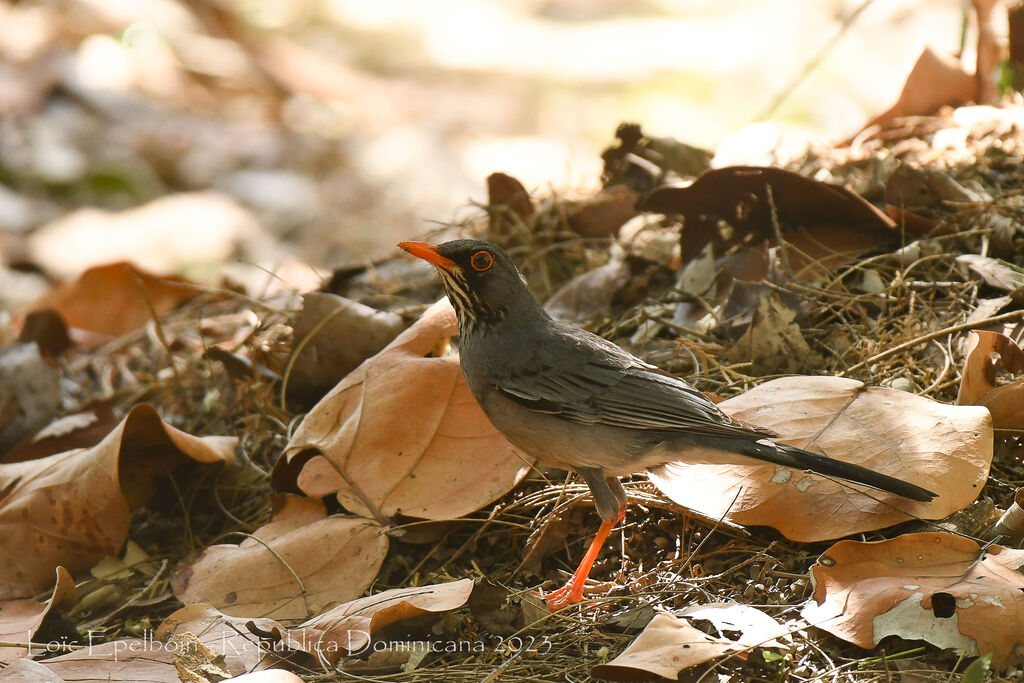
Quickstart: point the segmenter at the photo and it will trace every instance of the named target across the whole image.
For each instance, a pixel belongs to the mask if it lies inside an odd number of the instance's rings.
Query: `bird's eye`
[[[487,250],[482,250],[475,253],[472,257],[470,262],[474,269],[481,272],[490,269],[493,264],[493,257]]]

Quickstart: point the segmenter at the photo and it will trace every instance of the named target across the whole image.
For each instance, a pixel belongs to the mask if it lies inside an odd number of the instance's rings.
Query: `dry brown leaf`
[[[42,664],[52,672],[66,681],[94,681],[134,683],[141,681],[148,683],[181,683],[172,659],[172,652],[159,644],[147,639],[123,639],[107,643],[92,645],[70,653],[45,660]]]
[[[308,461],[298,475],[297,484],[307,495],[319,497],[335,493],[343,506],[354,513],[383,521],[399,512],[409,516],[430,519],[454,519],[481,508],[510,490],[526,473],[529,466],[487,419],[465,382],[457,356],[429,357],[430,351],[457,332],[457,322],[451,305],[445,299],[432,306],[423,316],[382,351],[347,376],[304,419],[289,442],[278,468],[301,455],[322,454]]]
[[[955,648],[969,656],[994,652],[993,665],[1002,666],[1024,662],[1024,577],[1018,570],[1024,563],[1024,551],[993,545],[983,549],[971,539],[948,533],[930,532],[904,535],[890,540],[873,542],[842,541],[829,548],[810,569],[816,590],[802,614],[810,623],[863,648],[873,648],[886,636],[895,635],[908,640],[922,639],[940,647]]]
[[[988,412],[975,407],[945,405],[912,394],[883,387],[866,387],[860,382],[843,377],[795,377],[776,379],[718,405],[737,419],[777,431],[781,441],[910,481],[939,494],[931,503],[921,503],[774,465],[704,465],[673,463],[651,473],[651,480],[673,500],[713,518],[723,518],[736,524],[772,526],[792,540],[807,542],[825,540],[893,525],[914,518],[939,519],[967,506],[978,496],[987,477],[993,450],[992,424]]]
[[[175,594],[185,605],[207,603],[232,616],[259,615],[276,619],[305,618],[320,611],[328,604],[352,599],[363,593],[375,577],[388,549],[388,538],[373,520],[356,517],[328,516],[322,501],[280,494],[274,499],[275,513],[272,522],[256,531],[239,545],[224,544],[207,547],[198,557],[179,565],[171,582]]]
[[[986,285],[1005,291],[1012,292],[1024,286],[1024,271],[1000,259],[974,254],[963,254],[956,257],[956,262],[963,264],[980,276]]]
[[[876,245],[887,236],[896,237],[893,221],[860,196],[845,188],[820,182],[798,173],[771,167],[735,166],[707,171],[688,187],[666,187],[655,190],[639,203],[641,210],[683,215],[685,220],[684,237],[681,244],[683,264],[697,256],[708,242],[715,243],[716,255],[722,255],[730,247],[751,239],[757,242],[774,239],[771,215],[774,210],[783,228],[822,226],[844,226],[870,234]],[[723,231],[723,223],[732,229]]]
[[[48,308],[57,311],[72,330],[81,330],[105,337],[115,337],[142,327],[156,316],[161,317],[198,295],[198,291],[188,286],[184,280],[173,276],[165,277],[156,276],[125,262],[120,262],[91,268],[82,273],[75,281],[59,285],[30,307],[32,311]]]
[[[747,331],[726,354],[727,359],[734,362],[751,362],[751,374],[759,375],[772,374],[788,374],[801,369],[812,369],[822,364],[822,358],[809,347],[796,320],[796,313],[784,304],[776,294],[770,294],[759,299],[750,325]]]
[[[96,445],[116,426],[117,422],[108,404],[98,402],[85,407],[81,412],[65,416],[53,421],[29,439],[17,445],[0,458],[0,462],[8,463],[21,462],[45,457],[77,448],[85,448]]]
[[[292,647],[296,646],[333,667],[342,656],[363,651],[370,643],[374,634],[390,624],[431,613],[443,613],[462,607],[469,599],[475,585],[471,578],[440,584],[394,589],[356,599],[333,608],[286,632],[277,630],[273,635],[278,638],[286,638]]]
[[[711,660],[721,656],[743,651],[745,647],[727,639],[713,637],[691,626],[687,621],[665,613],[660,613],[655,616],[640,635],[619,655],[607,663],[593,667],[590,672],[593,677],[608,680],[625,681],[648,680],[654,675],[675,680],[682,670]]]
[[[976,93],[976,85],[974,75],[966,73],[957,57],[938,53],[929,47],[925,47],[912,69],[895,104],[891,108],[868,121],[861,131],[876,126],[884,127],[898,118],[931,114],[942,106],[961,104],[972,100]],[[841,145],[847,145],[850,141],[846,141]]]
[[[274,620],[266,618],[233,617],[218,610],[211,605],[202,603],[183,607],[167,617],[153,635],[154,641],[166,644],[174,634],[193,633],[208,648],[223,659],[223,666],[235,677],[255,668],[257,664],[266,663],[268,657],[274,657],[249,630],[247,624],[252,623],[258,628],[266,630],[281,627]]]
[[[623,260],[613,258],[608,263],[583,273],[564,284],[544,303],[544,310],[556,320],[567,321],[580,321],[592,319],[610,314],[613,299],[618,292],[629,280],[631,272],[628,264]]]
[[[1024,378],[996,387],[997,372],[1000,365],[1013,375],[1024,371],[1024,351],[1008,336],[996,332],[977,330],[970,332],[967,341],[964,366],[957,401],[961,405],[983,405],[991,411],[994,429],[1017,430],[1024,429]]]
[[[57,567],[55,587],[51,598],[43,604],[29,599],[22,599],[0,602],[0,641],[11,643],[39,642],[34,638],[38,632],[45,631],[44,622],[53,614],[56,608],[71,608],[75,598],[75,585],[73,577],[62,567]],[[21,657],[39,654],[24,647],[0,647],[0,662],[9,662]]]
[[[97,446],[57,454],[28,462],[0,464],[0,531],[5,541],[0,547],[0,600],[31,595],[48,587],[52,570],[60,564],[72,572],[87,570],[106,556],[118,552],[128,532],[130,509],[142,505],[153,492],[155,476],[171,469],[188,458],[202,463],[233,462],[235,437],[194,437],[164,423],[150,405],[137,405]]]
[[[363,304],[328,293],[314,292],[303,295],[303,307],[295,319],[293,364],[287,376],[288,400],[296,400],[308,407],[320,399],[350,372],[366,359],[379,352],[405,328],[401,316],[391,312],[379,311]]]
[[[518,179],[505,173],[495,172],[487,176],[487,181],[489,220],[489,234],[501,235],[519,230],[533,214],[535,209],[529,193]],[[509,211],[515,216],[515,220],[506,215],[502,215],[505,210]]]
[[[718,631],[720,635],[725,636],[725,631],[734,631],[740,633],[735,642],[746,647],[770,647],[783,648],[788,647],[780,640],[789,640],[789,629],[770,616],[753,606],[734,603],[712,603],[701,605],[693,605],[677,612],[677,616],[710,621]]]

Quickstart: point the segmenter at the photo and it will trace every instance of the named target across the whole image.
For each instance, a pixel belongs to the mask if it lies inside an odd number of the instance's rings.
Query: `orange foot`
[[[567,584],[556,590],[543,596],[552,612],[557,611],[563,608],[583,601],[585,595],[592,593],[605,593],[614,585],[605,583],[588,586],[581,581],[577,583],[571,579]]]

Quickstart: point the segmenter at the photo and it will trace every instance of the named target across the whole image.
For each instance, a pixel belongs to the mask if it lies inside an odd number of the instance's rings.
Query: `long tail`
[[[913,500],[925,502],[933,500],[938,495],[928,490],[897,478],[882,474],[866,468],[834,459],[795,447],[768,441],[758,442],[745,439],[737,439],[728,450],[761,460],[797,469],[810,471],[842,479],[899,495]]]

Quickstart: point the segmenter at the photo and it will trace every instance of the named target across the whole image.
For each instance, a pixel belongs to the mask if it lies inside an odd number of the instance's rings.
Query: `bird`
[[[494,427],[519,451],[552,468],[576,471],[588,486],[602,523],[580,564],[564,586],[544,596],[552,612],[583,600],[588,575],[604,541],[626,513],[627,496],[619,477],[677,461],[748,464],[761,461],[847,480],[917,501],[931,501],[935,493],[894,477],[772,440],[776,433],[732,418],[686,381],[663,371],[599,336],[551,318],[529,290],[512,259],[500,246],[480,240],[458,239],[437,245],[416,241],[402,241],[398,247],[436,267],[458,321],[460,363],[468,386]]]

